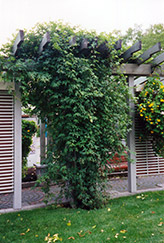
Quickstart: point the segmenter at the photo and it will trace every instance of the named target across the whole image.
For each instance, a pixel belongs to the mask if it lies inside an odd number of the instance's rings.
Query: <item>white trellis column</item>
[[[15,85],[15,95],[14,112],[15,116],[14,114],[14,189],[13,208],[16,209],[21,209],[22,205],[22,136],[21,119],[22,121],[21,114],[21,98],[18,85]]]
[[[128,146],[130,151],[129,153],[129,157],[130,161],[128,163],[128,191],[131,192],[136,192],[137,188],[136,187],[136,163],[135,146],[135,105],[133,100],[131,98],[129,101],[130,111],[130,115],[132,119],[132,130],[129,132],[128,137]],[[134,76],[129,76],[128,79],[129,87],[131,96],[134,97]]]

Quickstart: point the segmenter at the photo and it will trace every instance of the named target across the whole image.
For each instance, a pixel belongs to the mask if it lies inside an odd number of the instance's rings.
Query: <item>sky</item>
[[[114,30],[121,30],[123,34],[129,27],[134,28],[135,25],[141,25],[143,29],[149,28],[152,25],[162,23],[164,24],[164,0],[0,0],[0,46],[5,43],[10,39],[12,39],[12,34],[14,34],[20,29],[30,29],[38,23],[61,20],[65,23],[68,23],[73,26],[80,25],[82,29],[95,30],[99,33],[104,32],[108,33]]]

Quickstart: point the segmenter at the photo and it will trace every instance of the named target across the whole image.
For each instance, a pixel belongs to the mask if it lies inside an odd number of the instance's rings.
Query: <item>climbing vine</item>
[[[104,179],[107,175],[106,166],[106,161],[113,157],[116,152],[120,153],[125,150],[121,140],[126,138],[130,123],[127,101],[128,91],[125,75],[112,76],[112,69],[119,64],[118,52],[114,48],[115,38],[105,35],[98,35],[93,32],[89,33],[60,23],[51,23],[48,24],[38,25],[32,30],[25,34],[25,38],[24,42],[19,49],[15,58],[11,53],[11,49],[13,42],[5,46],[0,52],[4,54],[1,58],[1,72],[3,80],[9,81],[14,80],[20,84],[20,90],[22,94],[22,101],[25,108],[30,104],[33,108],[33,112],[39,116],[42,120],[47,123],[47,128],[51,141],[48,148],[47,158],[44,162],[48,164],[48,170],[43,180],[46,182],[48,187],[44,186],[45,191],[49,193],[49,185],[51,181],[55,181],[60,177],[64,182],[64,190],[67,197],[71,198],[74,206],[89,209],[102,206],[105,198],[103,191]],[[51,40],[41,54],[38,53],[40,43],[43,36],[49,30]],[[99,52],[98,47],[107,40],[109,51],[107,56]],[[85,38],[89,44],[86,50],[80,50],[81,41]],[[70,45],[70,39],[75,36],[76,38],[76,43]]]

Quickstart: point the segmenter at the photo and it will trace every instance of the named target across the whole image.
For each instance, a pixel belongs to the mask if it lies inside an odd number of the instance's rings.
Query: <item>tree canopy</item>
[[[159,42],[161,43],[161,53],[164,49],[164,24],[154,24],[156,25],[151,25],[149,28],[144,31],[140,25],[135,25],[135,27],[133,28],[129,28],[124,35],[120,33],[120,38],[122,38],[123,42],[123,43],[125,46],[132,45],[139,40],[143,41],[142,42],[142,51],[145,51],[154,45]]]

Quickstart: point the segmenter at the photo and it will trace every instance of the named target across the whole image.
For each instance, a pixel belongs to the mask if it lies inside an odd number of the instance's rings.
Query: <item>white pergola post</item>
[[[131,192],[136,192],[137,188],[136,187],[136,163],[135,146],[135,106],[134,101],[130,99],[129,101],[130,111],[130,115],[132,119],[132,129],[129,133],[128,135],[128,139],[129,155],[128,168],[128,191]],[[129,76],[128,79],[129,87],[131,96],[134,97],[134,76]]]
[[[14,189],[13,208],[16,209],[21,209],[22,205],[22,133],[21,124],[22,120],[21,115],[21,98],[18,85],[15,85],[15,94],[14,113],[15,114],[14,117]]]

